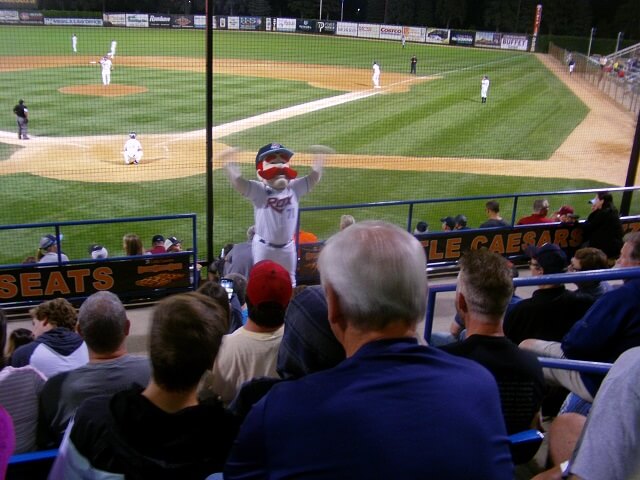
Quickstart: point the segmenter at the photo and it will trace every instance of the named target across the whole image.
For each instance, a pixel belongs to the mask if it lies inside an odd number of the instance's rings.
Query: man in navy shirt
[[[363,478],[400,478],[404,480],[431,478],[462,479],[512,479],[513,469],[496,383],[489,372],[474,362],[447,354],[434,348],[417,344],[416,325],[425,315],[427,285],[424,249],[411,234],[385,222],[359,222],[330,238],[320,256],[318,264],[327,299],[330,328],[346,352],[346,359],[334,368],[278,384],[250,411],[235,442],[224,472],[225,479],[290,478],[330,478],[334,480]]]

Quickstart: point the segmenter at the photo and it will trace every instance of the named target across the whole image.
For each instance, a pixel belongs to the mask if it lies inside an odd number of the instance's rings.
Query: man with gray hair
[[[42,448],[57,446],[60,442],[69,421],[83,400],[93,396],[118,392],[136,384],[144,386],[148,383],[150,376],[150,365],[147,357],[127,354],[125,341],[131,327],[124,306],[115,294],[106,291],[93,294],[84,301],[78,313],[77,331],[83,337],[89,352],[89,363],[79,368],[58,374],[48,379],[41,392],[39,400],[40,407],[38,444]]]
[[[547,199],[536,199],[533,204],[533,213],[518,220],[517,225],[529,225],[547,223],[552,223],[555,221],[552,219],[547,217],[550,207],[549,203]]]
[[[253,407],[245,420],[225,468],[224,479],[294,477],[301,479],[325,477],[334,479],[379,478],[421,479],[426,477],[454,479],[512,479],[513,470],[496,383],[489,372],[474,362],[446,354],[432,347],[419,345],[416,336],[416,325],[425,315],[427,286],[425,253],[419,241],[410,233],[388,223],[364,221],[353,225],[330,238],[320,255],[318,264],[327,300],[328,318],[331,330],[345,351],[346,359],[334,368],[275,385],[267,395]],[[465,452],[452,460],[452,452]]]

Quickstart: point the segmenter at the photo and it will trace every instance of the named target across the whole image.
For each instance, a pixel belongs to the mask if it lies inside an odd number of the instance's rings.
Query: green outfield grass
[[[332,146],[337,152],[367,155],[448,156],[463,157],[541,160],[540,166],[584,117],[588,109],[532,55],[514,52],[408,44],[403,51],[398,43],[315,36],[235,32],[214,32],[214,57],[239,59],[237,76],[216,74],[214,78],[214,124],[219,124],[342,92],[317,89],[298,82],[242,76],[242,65],[258,59],[323,65],[328,64],[368,69],[375,58],[382,66],[382,83],[386,72],[407,72],[412,53],[419,57],[418,74],[438,76],[432,81],[416,84],[409,92],[381,95],[259,127],[221,139],[226,143],[252,151],[274,139],[301,152],[316,142]],[[148,87],[148,93],[123,97],[92,97],[59,94],[60,86],[100,83],[99,67],[52,68],[17,72],[0,72],[0,99],[7,113],[0,117],[0,130],[15,132],[15,121],[10,112],[17,99],[24,97],[32,112],[31,131],[36,135],[60,136],[123,133],[132,130],[148,133],[182,132],[204,128],[204,74],[189,72],[118,66],[116,57],[113,82]],[[138,184],[93,184],[59,181],[24,174],[1,177],[2,224],[195,212],[199,215],[199,248],[204,249],[205,176]],[[601,185],[595,182],[476,175],[472,172],[455,174],[329,169],[320,185],[304,200],[303,205],[326,205],[592,187]],[[204,57],[204,31],[2,26],[0,30],[0,55],[71,55],[70,37],[73,30],[79,35],[79,54],[100,56],[107,52],[111,39],[118,39],[117,55]],[[221,172],[214,173],[215,250],[228,241],[241,241],[252,218],[250,203],[231,190]],[[105,243],[110,251],[119,252],[121,235],[131,230],[119,226],[84,228],[68,235],[64,250],[73,258],[86,257],[86,246],[93,241]],[[483,207],[456,204],[435,206],[415,213],[435,227],[440,216],[468,213],[471,225],[481,222]],[[303,216],[302,227],[324,238],[336,230],[339,212],[331,211]],[[3,252],[16,262],[33,253],[40,231],[22,236]],[[188,238],[190,229],[179,225],[135,225],[147,244],[154,233],[175,234]],[[357,210],[356,219],[385,218],[403,226],[407,210],[394,208],[386,210]],[[479,104],[480,78],[486,73],[492,81],[488,105]],[[0,144],[0,159],[7,158],[12,149]],[[246,175],[254,177],[253,168],[246,166]]]
[[[0,195],[3,207],[2,218],[4,224],[19,224],[31,222],[53,222],[64,219],[104,219],[166,214],[197,213],[199,250],[205,249],[205,206],[204,195],[205,183],[203,176],[155,182],[145,182],[135,186],[120,184],[91,184],[60,181],[23,174],[15,174],[2,178],[3,183],[10,183],[14,188],[4,189]],[[453,192],[464,191],[466,195],[490,195],[537,189],[523,187],[539,185],[539,179],[433,173],[397,172],[392,175],[385,171],[340,169],[328,169],[323,179],[312,193],[303,199],[302,206],[316,206],[384,201],[451,197]],[[189,221],[173,221],[64,227],[64,250],[71,259],[87,258],[87,246],[93,243],[104,244],[112,256],[123,254],[121,240],[124,233],[135,232],[141,236],[145,247],[149,247],[151,237],[156,234],[175,235],[185,240],[185,246],[191,245],[191,226]],[[254,222],[250,204],[231,188],[221,172],[216,170],[213,180],[217,186],[214,196],[216,252],[227,242],[243,241],[247,226]],[[382,219],[404,226],[407,218],[408,206],[369,209],[361,208],[307,213],[302,218],[301,228],[315,233],[321,238],[327,238],[337,231],[340,214],[347,213],[354,215],[357,220]],[[20,263],[26,256],[34,255],[40,236],[52,232],[51,227],[32,230],[0,231],[0,242],[3,246],[0,256],[0,263]],[[434,232],[440,229],[440,217],[462,213],[468,216],[470,226],[477,226],[484,218],[484,201],[415,206],[414,220],[426,220]],[[587,188],[599,186],[595,182],[545,178],[545,188],[552,190]],[[549,198],[554,209],[565,203],[576,205],[578,213],[586,217],[588,211],[587,196]],[[504,218],[510,218],[510,202],[502,201]],[[526,212],[530,203],[525,200],[522,207]],[[407,192],[401,198],[396,195],[398,191]],[[423,188],[418,185],[429,186],[429,195]],[[245,167],[244,173],[251,176],[251,170]]]

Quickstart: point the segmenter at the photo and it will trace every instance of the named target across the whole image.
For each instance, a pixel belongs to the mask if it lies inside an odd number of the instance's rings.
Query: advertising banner
[[[402,36],[403,31],[403,27],[400,26],[382,25],[381,24],[379,32],[379,39],[394,40],[400,41]]]
[[[318,20],[316,23],[316,32],[322,34],[331,34],[331,35],[335,34],[337,22],[332,21],[328,21]]]
[[[426,28],[414,27],[403,27],[403,31],[407,42],[415,42],[424,43],[426,36]]]
[[[226,28],[230,30],[239,30],[239,17],[234,16],[231,16],[227,17],[227,26]]]
[[[336,34],[343,36],[351,36],[356,37],[358,34],[358,24],[350,22],[337,22],[337,29]]]
[[[277,18],[275,25],[275,30],[282,32],[296,32],[296,23],[297,25],[296,19],[288,18]]]
[[[15,24],[19,22],[19,14],[17,10],[0,10],[0,23],[4,23]]]
[[[190,29],[194,28],[194,23],[192,15],[171,15],[171,28],[185,28]]]
[[[475,46],[478,47],[497,48],[501,48],[501,40],[502,34],[493,32],[476,32],[475,37]]]
[[[37,0],[9,0],[7,1],[0,1],[0,8],[7,9],[15,8],[26,9],[37,9],[38,5]]]
[[[126,15],[122,13],[104,13],[103,16],[103,22],[104,26],[109,26],[122,27],[126,26]]]
[[[528,47],[528,37],[523,35],[515,35],[503,34],[501,41],[501,48],[504,49],[524,51],[527,51]]]
[[[296,26],[296,30],[302,32],[311,33],[315,31],[315,26],[316,20],[297,19]]]
[[[206,27],[206,16],[202,15],[194,15],[193,18],[194,23],[194,28],[201,29],[207,28]],[[212,28],[215,29],[216,25],[215,18],[212,22]]]
[[[149,27],[158,28],[170,28],[171,24],[171,15],[161,15],[149,14]]]
[[[141,28],[145,28],[149,27],[149,18],[148,14],[126,14],[126,27]]]
[[[0,302],[20,302],[34,300],[44,300],[59,297],[83,297],[99,291],[107,290],[117,294],[134,295],[147,295],[170,289],[190,289],[191,283],[189,266],[190,254],[175,256],[170,256],[155,258],[129,258],[121,260],[105,260],[94,263],[56,266],[37,266],[6,270],[0,270]]]
[[[217,29],[227,29],[228,27],[228,18],[224,16],[216,16],[215,19],[215,23],[217,27]]]
[[[446,29],[431,28],[427,28],[426,33],[425,42],[428,43],[445,44],[449,44],[450,34],[450,30]]]
[[[262,30],[262,17],[250,17],[239,17],[239,26],[240,30]]]
[[[20,11],[19,14],[19,24],[43,24],[44,20],[44,17],[42,13],[33,11],[25,12],[27,11]]]
[[[465,31],[451,30],[450,37],[450,44],[460,46],[474,46],[474,32]]]
[[[77,18],[50,18],[44,17],[44,25],[72,26],[103,26],[103,19]]]
[[[365,38],[373,38],[378,39],[380,35],[380,25],[376,24],[358,24],[358,37]]]

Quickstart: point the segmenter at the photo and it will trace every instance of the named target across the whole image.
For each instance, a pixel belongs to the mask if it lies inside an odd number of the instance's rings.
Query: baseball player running
[[[252,242],[252,251],[254,264],[266,259],[277,262],[289,272],[292,284],[296,285],[295,275],[297,263],[297,256],[294,238],[298,218],[299,200],[315,186],[321,178],[325,154],[331,151],[327,147],[317,146],[313,160],[312,171],[304,177],[297,178],[297,172],[289,167],[289,162],[294,152],[277,143],[272,143],[261,147],[256,156],[256,167],[258,180],[247,180],[242,177],[239,168],[232,158],[234,150],[229,150],[223,154],[228,177],[234,189],[250,200],[254,205],[255,233]]]
[[[134,164],[139,164],[143,156],[143,151],[141,143],[137,140],[135,131],[129,134],[129,139],[125,142],[123,151],[124,161],[125,165]]]
[[[111,79],[112,62],[109,57],[105,55],[99,62],[101,66],[102,72],[102,81],[104,86],[109,86]]]
[[[372,77],[372,81],[375,89],[376,88],[381,88],[380,85],[380,68],[378,64],[374,60],[372,68],[373,72]]]

